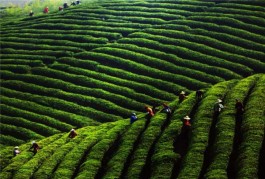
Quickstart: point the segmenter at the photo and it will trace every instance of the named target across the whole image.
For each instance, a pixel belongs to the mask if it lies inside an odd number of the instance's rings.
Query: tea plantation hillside
[[[76,128],[87,126],[96,126],[102,123],[118,121],[129,117],[132,111],[138,113],[144,111],[144,105],[153,105],[173,101],[182,89],[188,93],[194,90],[208,88],[217,83],[233,79],[241,79],[256,73],[264,73],[265,69],[265,19],[265,1],[223,1],[165,0],[125,1],[115,0],[113,1],[99,1],[92,4],[83,4],[65,9],[61,12],[52,12],[42,15],[5,21],[1,21],[0,43],[1,47],[1,88],[1,144],[8,145],[14,145],[21,144],[33,138],[40,139]]]
[[[21,154],[15,157],[12,156],[12,147],[6,147],[0,151],[2,171],[0,175],[2,179],[22,179],[30,178],[34,179],[55,178],[61,179],[74,178],[80,179],[91,178],[128,178],[132,179],[139,178],[217,178],[264,178],[264,152],[265,106],[264,102],[265,94],[265,75],[258,74],[241,80],[233,80],[219,83],[205,91],[202,99],[196,99],[194,91],[182,103],[175,99],[170,105],[174,113],[169,117],[162,111],[157,112],[149,121],[143,115],[139,115],[139,119],[132,124],[127,120],[123,120],[77,129],[78,135],[73,139],[68,138],[68,133],[62,133],[37,141],[41,147],[38,153],[34,156],[32,152],[28,150],[31,144],[27,143],[20,146]],[[225,107],[217,118],[212,118],[213,106],[218,98],[222,98]],[[245,108],[242,118],[236,117],[235,104],[235,98],[243,101]],[[182,118],[187,115],[191,117],[191,127],[188,131],[183,128]]]

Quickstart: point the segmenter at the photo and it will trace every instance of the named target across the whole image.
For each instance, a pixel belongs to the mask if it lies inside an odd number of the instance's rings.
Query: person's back
[[[46,13],[50,12],[49,11],[49,8],[47,7],[45,7],[43,12]]]
[[[80,1],[78,0],[76,0],[76,5],[79,5],[80,3]]]
[[[223,107],[224,106],[220,103],[216,103],[214,107],[214,111],[217,112],[221,112],[221,111]]]
[[[181,102],[186,98],[185,93],[183,90],[179,95],[179,102]]]
[[[72,128],[69,134],[69,137],[72,138],[76,137],[77,135],[76,131],[73,129]]]
[[[202,98],[203,92],[201,90],[197,90],[196,93],[196,98],[198,99]]]
[[[188,116],[186,116],[182,119],[184,119],[184,126],[186,127],[190,127],[191,126],[190,119],[192,119]]]
[[[18,156],[16,155],[20,154],[19,147],[17,145],[14,149],[13,154],[14,156]]]
[[[170,117],[172,112],[171,111],[170,107],[165,103],[163,103],[163,107],[164,107],[162,111],[165,111],[167,114],[167,118],[169,118]]]
[[[235,105],[236,111],[238,115],[243,113],[244,109],[243,103],[238,100],[236,100],[236,104]]]
[[[63,7],[59,6],[58,10],[61,11],[63,11]]]
[[[30,17],[34,16],[34,12],[32,11],[30,11],[29,15]]]
[[[130,118],[130,122],[131,124],[137,120],[137,117],[135,113],[132,113],[131,117]]]
[[[71,5],[74,6],[76,5],[74,1],[72,1]]]
[[[218,116],[223,108],[225,107],[221,104],[222,100],[218,99],[216,103],[214,105],[214,110],[213,108],[214,112],[214,117]]]
[[[149,107],[145,107],[145,108],[147,112],[150,117],[154,116],[153,110]]]
[[[64,3],[63,6],[64,8],[68,8],[68,4],[66,3]]]
[[[31,150],[33,147],[33,151],[34,155],[38,152],[39,148],[39,145],[34,141],[33,140],[32,145],[30,148]]]

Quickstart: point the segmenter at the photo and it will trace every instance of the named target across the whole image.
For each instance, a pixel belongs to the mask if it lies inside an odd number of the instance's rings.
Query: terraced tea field
[[[265,75],[255,75],[242,80],[234,80],[218,83],[205,92],[202,99],[197,99],[194,91],[181,104],[177,99],[169,104],[174,112],[169,118],[163,111],[158,112],[150,120],[146,120],[144,116],[140,115],[138,120],[132,124],[127,119],[79,129],[77,137],[73,139],[68,139],[68,133],[63,133],[38,141],[41,149],[34,157],[32,152],[28,150],[30,143],[23,144],[20,148],[22,152],[14,158],[10,152],[13,147],[7,147],[1,150],[1,162],[3,169],[1,173],[1,178],[83,178],[209,178],[262,178],[264,160],[264,121]],[[225,108],[217,118],[212,117],[212,108],[218,98],[223,98]],[[244,101],[245,109],[242,118],[236,117],[236,112],[234,106],[235,98]],[[190,115],[192,126],[189,131],[182,127],[182,120],[185,115]]]
[[[1,146],[1,178],[59,178],[196,178],[264,178],[264,132],[265,114],[264,97],[265,47],[265,0],[247,1],[147,0],[142,1],[118,0],[110,1],[102,0],[89,4],[83,4],[56,12],[30,17],[14,19],[10,18],[1,20],[0,24],[1,66],[0,88],[1,92],[0,104],[1,132],[0,142]],[[164,102],[169,103],[175,113],[168,119],[165,113],[159,112],[149,121],[144,119],[145,105],[160,105]],[[218,98],[224,99],[225,108],[218,118],[212,118],[212,106]],[[236,97],[244,102],[245,109],[242,121],[235,118],[234,104]],[[35,156],[29,151],[29,140],[38,140],[42,148]],[[189,114],[192,119],[192,130],[186,132],[182,130],[182,118]],[[131,126],[127,120],[133,111],[139,114],[139,120]],[[78,135],[74,140],[67,139],[67,132],[73,128],[78,128]],[[181,90],[189,94],[187,99],[180,103],[176,100]],[[202,88],[206,92],[201,100],[196,99],[194,91]],[[15,157],[12,156],[12,148],[20,144],[22,153]]]

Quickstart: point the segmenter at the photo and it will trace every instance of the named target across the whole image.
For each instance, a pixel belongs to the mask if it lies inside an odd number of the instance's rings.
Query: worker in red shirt
[[[147,111],[147,115],[148,119],[149,119],[154,116],[154,114],[152,108],[151,108],[147,106],[145,106],[145,110]]]
[[[68,137],[73,138],[77,136],[77,134],[75,130],[73,129],[71,129]]]
[[[37,153],[40,147],[39,146],[34,140],[32,143],[32,146],[29,148],[32,149],[33,147],[33,151],[34,155]]]
[[[192,119],[188,116],[186,116],[182,119],[184,119],[184,126],[189,127],[191,126],[190,119]]]
[[[50,12],[49,11],[49,8],[47,7],[45,7],[43,12],[46,13]]]

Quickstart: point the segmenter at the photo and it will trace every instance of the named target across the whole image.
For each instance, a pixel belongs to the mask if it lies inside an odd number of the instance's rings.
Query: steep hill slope
[[[32,138],[40,139],[57,133],[69,131],[73,127],[80,127],[114,121],[127,118],[131,111],[142,112],[145,104],[151,105],[174,100],[180,91],[190,92],[197,89],[207,88],[219,82],[232,79],[241,79],[252,74],[265,71],[265,40],[264,1],[217,2],[161,0],[155,1],[101,1],[95,4],[77,6],[66,9],[62,12],[52,12],[48,14],[1,23],[0,43],[1,47],[1,124],[1,143],[12,145],[26,141]],[[20,129],[18,133],[13,132],[16,127]]]
[[[235,80],[218,83],[211,88],[205,91],[202,99],[196,99],[195,93],[191,93],[182,103],[176,100],[170,104],[173,114],[168,119],[166,113],[159,111],[149,122],[141,114],[138,120],[131,125],[128,120],[122,120],[115,122],[107,123],[97,126],[92,126],[79,129],[77,137],[69,140],[66,133],[60,134],[38,141],[41,147],[40,151],[35,156],[28,150],[30,143],[25,144],[20,147],[22,153],[12,158],[12,147],[8,147],[0,151],[1,155],[1,165],[3,169],[0,176],[4,179],[13,178],[82,178],[205,178],[263,178],[264,172],[261,167],[264,163],[264,152],[265,106],[264,102],[265,96],[265,75],[256,75],[240,80]],[[225,107],[217,118],[213,118],[213,106],[218,98],[222,98]],[[243,101],[245,108],[242,118],[236,116],[235,105],[235,98]],[[189,131],[184,129],[182,120],[187,114],[191,117],[192,126]]]

